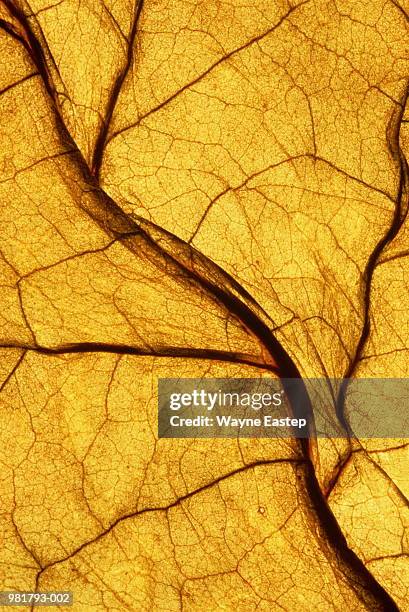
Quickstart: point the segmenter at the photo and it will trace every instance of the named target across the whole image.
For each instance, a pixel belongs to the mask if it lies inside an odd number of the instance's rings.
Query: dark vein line
[[[21,174],[23,174],[28,171],[44,163],[52,161],[62,157],[70,155],[76,152],[76,149],[70,148],[56,153],[43,158],[38,159],[34,162],[27,166],[21,168],[16,171],[15,174],[8,177],[0,181],[0,185],[8,182],[13,181]]]
[[[54,268],[59,266],[70,261],[76,260],[88,255],[94,255],[99,253],[103,253],[110,249],[114,244],[120,240],[120,238],[124,239],[131,236],[135,236],[140,232],[132,232],[128,234],[124,234],[120,237],[116,237],[109,241],[108,243],[101,247],[93,249],[87,249],[80,252],[74,253],[63,258],[57,261],[47,265],[38,268],[34,268],[29,272],[25,274],[22,274],[16,284],[21,284],[25,280],[26,280],[35,275]]]
[[[0,392],[2,392],[7,385],[10,380],[13,376],[23,360],[26,354],[27,350],[25,349],[24,348],[22,353],[17,360],[16,363],[3,382],[0,387]]]
[[[138,0],[138,2],[129,38],[128,50],[125,64],[123,69],[117,77],[112,89],[111,95],[107,107],[104,121],[97,137],[91,164],[91,174],[99,179],[100,172],[108,133],[114,111],[124,82],[127,76],[133,61],[135,38],[136,40],[137,29],[143,6],[143,0]]]
[[[32,60],[37,68],[42,78],[47,91],[54,103],[55,103],[55,93],[53,89],[49,75],[48,70],[41,46],[31,29],[27,19],[23,12],[16,6],[12,0],[0,0],[4,5],[12,16],[20,23],[27,38],[17,35],[12,29],[9,33],[23,44]]]
[[[404,504],[407,508],[409,505],[409,500],[405,493],[398,484],[394,481],[392,477],[382,466],[382,465],[373,459],[370,454],[367,454],[367,458],[376,470],[380,472],[380,473],[390,485],[393,490],[397,496]]]
[[[314,153],[303,153],[298,155],[290,157],[265,167],[249,176],[237,186],[229,186],[212,199],[207,205],[200,219],[197,224],[196,228],[187,242],[191,244],[198,233],[207,216],[214,204],[226,194],[232,192],[240,191],[242,188],[247,187],[248,183],[260,176],[278,167],[289,163],[293,163],[299,160],[306,159],[310,159],[316,162],[320,162],[328,166],[346,178],[357,183],[370,190],[376,192],[390,200],[395,204],[396,200],[391,197],[388,193],[377,187],[368,183],[361,179],[352,175],[328,160]]]
[[[392,4],[396,7],[398,11],[400,11],[407,21],[409,21],[409,17],[408,14],[399,3],[395,0],[390,0]]]
[[[385,249],[397,235],[406,218],[408,205],[407,198],[407,192],[409,180],[409,171],[408,164],[400,144],[400,130],[409,94],[409,84],[404,94],[401,106],[396,108],[388,125],[387,136],[387,142],[391,156],[397,163],[399,170],[399,185],[393,218],[390,226],[384,235],[378,242],[368,260],[363,275],[363,325],[360,337],[357,344],[354,356],[350,363],[344,376],[344,380],[340,387],[336,408],[337,416],[341,424],[352,438],[354,435],[345,413],[345,403],[349,380],[353,375],[361,359],[371,331],[370,311],[372,282],[375,270],[382,254]]]
[[[123,40],[128,44],[128,39],[122,30],[112,11],[106,6],[105,2],[102,2],[102,5],[103,9],[108,16],[108,17],[112,22]]]
[[[67,561],[72,558],[88,546],[98,541],[110,533],[116,526],[129,519],[133,519],[141,515],[158,512],[167,512],[171,509],[177,507],[185,501],[195,496],[216,486],[224,481],[244,472],[260,467],[278,464],[303,464],[307,461],[302,458],[293,458],[281,458],[266,460],[261,460],[245,465],[219,477],[195,489],[176,499],[172,502],[164,506],[150,506],[123,515],[111,523],[106,529],[96,536],[82,544],[68,555],[43,567],[39,573],[39,576],[49,568]]]
[[[409,557],[409,553],[405,552],[401,552],[403,553],[390,554],[374,557],[366,561],[367,564],[373,563],[373,562],[392,559],[407,558]]]
[[[351,446],[350,440],[347,447],[339,458],[336,464],[332,470],[332,473],[328,483],[323,492],[326,499],[330,499],[329,498],[332,492],[336,486],[342,474],[350,462],[354,452]]]
[[[61,5],[66,1],[64,0],[60,0],[54,4],[52,4],[40,9],[36,12],[35,13],[33,12],[30,14],[26,16],[30,17],[38,17],[41,13],[46,12],[55,8],[56,8]]]
[[[328,499],[338,482],[345,469],[354,455],[363,453],[367,458],[375,467],[376,469],[381,468],[377,461],[372,459],[371,455],[380,455],[403,449],[409,446],[409,440],[408,442],[395,446],[390,446],[383,448],[368,450],[360,444],[360,448],[349,448],[339,460],[334,468],[333,473],[328,485],[324,491],[325,496]],[[386,479],[392,482],[392,486],[396,487],[396,492],[407,505],[408,501],[400,489],[394,482],[387,472],[382,469],[382,472]]]
[[[378,262],[378,265],[382,265],[389,262],[399,259],[407,257],[409,254],[409,249],[405,251],[399,252],[393,255],[389,256],[387,256]]]
[[[304,0],[304,2],[290,8],[280,19],[276,24],[261,34],[251,39],[239,47],[224,55],[210,66],[206,70],[193,80],[185,85],[158,105],[140,117],[132,124],[113,133],[106,142],[109,142],[119,135],[137,126],[145,119],[158,111],[175,99],[182,93],[202,80],[218,66],[232,57],[237,54],[256,43],[262,40],[273,32],[286,21],[289,16],[295,11],[309,2],[311,0]]]
[[[22,536],[20,532],[16,523],[14,514],[15,512],[15,506],[11,516],[11,521],[13,525],[14,529],[16,535],[18,540],[23,548],[33,560],[36,564],[36,569],[40,568],[41,572],[42,565],[37,555],[30,549],[25,540]],[[14,492],[15,490],[15,485],[13,481]],[[15,499],[14,502],[15,504]]]
[[[313,463],[309,460],[306,464],[307,474],[306,479],[307,491],[319,520],[325,531],[326,536],[346,565],[347,575],[343,572],[348,581],[347,585],[352,588],[359,598],[368,608],[372,612],[379,609],[383,612],[399,612],[399,609],[393,599],[367,568],[361,559],[349,546],[345,536],[326,499],[317,478]],[[358,576],[363,582],[358,581]],[[352,575],[348,574],[352,569]]]
[[[409,500],[400,487],[395,483],[393,479],[380,463],[372,458],[372,455],[378,455],[384,453],[392,452],[396,450],[402,449],[407,447],[409,443],[402,444],[394,447],[389,447],[385,449],[376,449],[369,451],[363,447],[359,441],[360,447],[358,448],[352,449],[338,462],[333,476],[325,492],[326,499],[328,499],[339,481],[344,471],[351,461],[354,455],[360,453],[364,455],[368,461],[373,465],[374,469],[380,472],[382,476],[388,481],[396,494],[405,505],[405,506],[409,506]]]
[[[39,73],[38,72],[34,72],[29,74],[15,82],[0,90],[0,96],[19,85],[28,80],[34,77],[39,75]]]
[[[24,37],[16,31],[12,24],[3,19],[0,19],[0,28],[24,46],[27,51],[31,51],[28,44]]]
[[[214,349],[198,349],[186,347],[160,347],[151,350],[129,345],[110,343],[86,342],[80,342],[54,347],[50,347],[34,344],[2,343],[0,349],[19,349],[26,352],[31,351],[46,355],[56,355],[91,353],[106,353],[122,355],[183,358],[184,359],[198,359],[216,361],[222,361],[232,363],[238,363],[277,373],[277,368],[260,360],[260,361],[250,355]]]

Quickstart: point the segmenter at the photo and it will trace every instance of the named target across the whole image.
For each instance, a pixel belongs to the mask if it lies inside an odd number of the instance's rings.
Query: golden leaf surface
[[[157,439],[157,383],[159,378],[408,377],[409,324],[408,311],[408,114],[408,5],[390,0],[217,1],[155,0],[82,1],[0,0],[0,297],[1,524],[0,571],[1,591],[74,591],[73,610],[290,610],[409,610],[408,527],[408,443],[403,440],[346,438],[314,441],[266,439]],[[334,401],[334,415],[342,421],[349,412],[348,401]]]

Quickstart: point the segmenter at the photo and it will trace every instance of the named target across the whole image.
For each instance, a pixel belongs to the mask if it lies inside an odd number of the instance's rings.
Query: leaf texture
[[[270,440],[256,439],[157,439],[157,380],[163,378],[408,377],[408,167],[405,154],[408,148],[408,6],[393,1],[305,0],[300,2],[148,0],[114,2],[63,0],[58,2],[1,0],[0,5],[0,308],[1,514],[0,580],[2,590],[73,590],[75,610],[408,610],[408,445],[405,439]],[[342,425],[353,408],[341,389],[331,408]]]

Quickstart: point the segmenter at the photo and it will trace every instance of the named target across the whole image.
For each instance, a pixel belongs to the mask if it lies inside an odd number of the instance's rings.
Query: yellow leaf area
[[[409,283],[408,176],[408,3],[391,0],[205,0],[59,0],[0,0],[0,591],[73,591],[73,611],[255,610],[276,611],[409,610],[408,515],[408,443],[403,439],[199,439],[157,439],[157,387],[159,378],[388,378],[409,376]],[[347,394],[344,402],[334,396],[333,417],[343,423],[352,409]]]

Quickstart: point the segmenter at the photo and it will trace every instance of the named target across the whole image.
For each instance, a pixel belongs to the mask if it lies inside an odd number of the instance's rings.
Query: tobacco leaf
[[[406,108],[407,91],[407,7],[394,2],[305,1],[301,2],[138,2],[17,2],[2,0],[0,20],[1,355],[1,584],[3,590],[74,590],[74,609],[150,610],[191,609],[382,610],[407,609],[407,445],[405,440],[217,440],[157,440],[157,379],[163,377],[407,377],[408,324]],[[349,411],[348,401],[334,402],[334,415],[342,421]]]

